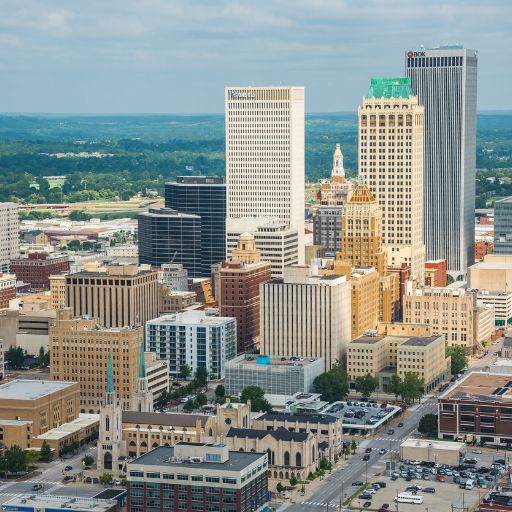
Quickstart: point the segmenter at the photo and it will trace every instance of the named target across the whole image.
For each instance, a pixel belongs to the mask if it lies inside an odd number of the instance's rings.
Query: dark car
[[[486,475],[485,477],[485,481],[486,480],[490,482],[494,481],[496,479],[491,475]]]
[[[369,461],[370,459],[370,455],[367,454],[363,456],[362,460],[365,461]]]
[[[398,429],[399,428],[402,428],[404,425],[405,424],[401,422],[397,424]]]
[[[32,490],[34,491],[38,491],[42,489],[42,484],[35,484],[32,486]]]
[[[365,449],[365,453],[371,453],[372,449],[373,448],[369,447]]]
[[[70,467],[69,465],[65,467],[65,471],[71,471],[73,469],[71,465]]]
[[[395,433],[394,429],[389,429],[387,433],[389,435],[393,435]]]
[[[360,487],[364,485],[365,484],[361,481],[355,481],[350,485]]]
[[[371,502],[370,501],[366,501],[363,505],[364,508],[369,508],[371,506]]]
[[[387,485],[386,482],[378,481],[380,482],[376,482],[376,484],[378,484],[380,488],[386,488]]]
[[[391,478],[392,481],[394,481],[398,479],[398,476],[396,475],[392,475]]]
[[[386,503],[382,504],[381,508],[383,509],[387,509],[385,510],[389,509],[389,507],[390,505]]]
[[[428,493],[432,493],[433,495],[436,491],[435,488],[431,487],[427,487],[423,489],[423,492]]]
[[[357,498],[365,500],[370,500],[372,499],[372,495],[368,493],[363,493]]]

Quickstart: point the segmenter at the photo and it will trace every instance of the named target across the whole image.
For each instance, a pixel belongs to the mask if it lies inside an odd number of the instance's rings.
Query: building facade
[[[447,287],[447,264],[446,260],[437,260],[435,261],[425,261],[425,278],[424,282],[425,286],[438,287]]]
[[[67,301],[66,276],[67,274],[58,274],[49,276],[50,300],[52,309],[61,309],[67,306]]]
[[[197,215],[189,214],[166,208],[151,208],[146,212],[138,215],[139,264],[149,264],[155,267],[159,267],[163,264],[175,262],[183,265],[191,277],[201,277],[202,273],[201,266],[201,218]]]
[[[142,325],[147,321],[158,316],[158,287],[157,272],[130,264],[111,264],[104,268],[94,268],[66,276],[67,306],[72,309],[73,316],[78,317],[85,315],[97,318],[100,324],[105,327],[118,327]]]
[[[18,206],[16,203],[4,202],[6,203],[0,203],[0,272],[9,272],[9,264],[11,260],[19,256],[19,229]]]
[[[178,176],[175,182],[165,184],[165,207],[177,210],[183,213],[193,214],[199,216],[201,220],[201,228],[200,243],[201,249],[200,256],[201,276],[206,277],[210,275],[212,264],[219,263],[225,259],[226,202],[226,186],[222,177],[206,176]]]
[[[233,249],[231,259],[223,262],[219,270],[219,296],[218,303],[221,316],[237,318],[237,352],[241,353],[254,350],[259,343],[260,327],[259,323],[260,309],[260,284],[271,279],[271,263],[267,261],[261,261],[261,251],[256,248],[254,236],[250,232],[240,235],[237,249]]]
[[[407,51],[405,55],[405,71],[411,82],[412,89],[425,109],[424,164],[424,238],[428,260],[447,259],[449,273],[455,278],[464,276],[473,259],[476,159],[477,52],[458,46],[441,46],[421,51]]]
[[[344,276],[322,276],[315,272],[314,267],[297,266],[285,268],[284,279],[275,279],[262,284],[260,288],[260,353],[270,355],[310,357],[323,357],[325,369],[329,369],[337,361],[342,361],[351,335],[351,293],[350,284]]]
[[[11,300],[16,298],[16,275],[12,274],[4,274],[0,271],[0,309],[4,309],[9,307],[9,303]]]
[[[485,256],[483,261],[476,263],[469,268],[469,285],[472,289],[483,290],[489,290],[495,292],[512,292],[512,255],[503,255],[490,254]]]
[[[217,379],[224,378],[226,362],[236,356],[236,319],[210,316],[203,311],[191,311],[187,312],[163,316],[146,322],[146,346],[148,350],[157,354],[157,359],[162,359],[168,361],[170,375],[174,377],[178,376],[182,367],[186,364],[191,368],[193,373],[200,367],[206,368],[211,379]]]
[[[409,79],[405,78],[396,79],[372,79],[369,91],[358,110],[359,118],[359,173],[375,196],[382,211],[383,242],[390,266],[398,266],[405,262],[411,266],[412,276],[423,282],[425,254],[423,239],[423,145],[424,129],[423,122],[424,110],[411,88]]]
[[[304,87],[227,87],[225,91],[227,214],[227,231],[237,235],[251,230],[246,227],[237,228],[231,225],[232,220],[259,218],[276,218],[298,233],[298,263],[303,264],[304,258]]]
[[[172,291],[188,291],[188,270],[181,264],[167,263],[160,266],[159,275],[159,280]]]
[[[496,325],[505,326],[512,323],[512,292],[493,292],[486,290],[479,290],[477,293],[477,299],[479,303],[494,309],[494,318]]]
[[[499,254],[512,255],[512,197],[508,197],[503,199],[499,200],[494,203],[494,253]]]
[[[12,272],[17,275],[17,280],[30,284],[30,289],[34,291],[48,290],[50,286],[50,275],[63,272],[69,272],[70,269],[68,256],[64,254],[44,253],[29,253],[27,257],[12,259],[10,267]]]

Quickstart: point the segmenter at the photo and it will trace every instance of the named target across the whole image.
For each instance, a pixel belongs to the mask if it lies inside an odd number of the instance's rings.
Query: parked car
[[[380,482],[376,482],[379,486],[381,488],[386,488],[387,486],[386,482],[378,481]]]
[[[71,471],[73,469],[72,466],[69,465],[65,467],[65,471]]]
[[[427,488],[423,489],[423,492],[428,493],[434,494],[436,492],[435,488],[431,487],[425,487]]]
[[[369,508],[371,506],[371,502],[370,501],[366,501],[363,505],[364,508]]]
[[[403,422],[399,422],[397,425],[398,428],[402,428],[404,425],[404,423]]]
[[[393,429],[389,429],[387,433],[389,435],[393,435],[395,432],[395,430]]]
[[[350,485],[360,487],[364,485],[364,482],[360,481],[355,481]]]
[[[445,477],[442,475],[438,474],[437,476],[436,474],[436,480],[440,482],[444,482],[445,481]]]

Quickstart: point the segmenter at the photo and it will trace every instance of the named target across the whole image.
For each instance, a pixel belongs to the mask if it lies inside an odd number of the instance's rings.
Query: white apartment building
[[[260,353],[278,356],[298,356],[308,358],[323,357],[325,369],[330,369],[336,361],[342,361],[345,356],[347,344],[351,341],[351,283],[347,281],[345,276],[332,275],[328,276],[318,275],[318,268],[313,266],[293,266],[284,268],[284,277],[260,284]]]
[[[504,292],[484,290],[478,290],[477,297],[478,302],[487,306],[493,306],[495,315],[495,324],[505,326],[512,322],[512,292]]]
[[[227,215],[226,227],[228,239],[251,230],[240,226],[240,219],[263,218],[276,218],[298,233],[298,263],[303,264],[304,258],[304,87],[226,87],[225,92]]]
[[[230,224],[232,229],[227,231],[227,250],[228,258],[231,258],[232,250],[237,247],[239,236],[238,232],[244,232],[244,229],[252,233],[255,240],[255,247],[261,251],[261,260],[271,262],[271,274],[273,278],[279,278],[283,276],[283,272],[285,267],[298,264],[299,233],[296,228],[291,228],[283,222],[278,219],[266,218],[254,218],[252,219],[233,219]]]
[[[14,203],[7,202],[3,203],[0,203],[0,272],[9,272],[9,261],[19,256],[19,228],[18,205]]]
[[[180,369],[186,364],[191,368],[193,373],[200,367],[205,367],[211,379],[224,379],[225,362],[236,356],[237,337],[236,318],[207,316],[206,311],[188,311],[183,313],[163,315],[146,323],[146,349],[156,353],[156,358],[168,361],[170,377],[175,377],[180,373]]]
[[[188,271],[184,268],[182,264],[177,264],[169,263],[167,264],[162,264],[158,273],[159,281],[168,286],[171,291],[175,291],[184,292],[188,291]]]
[[[408,78],[394,78],[390,79],[372,79],[369,91],[358,110],[359,118],[359,173],[375,196],[382,211],[383,242],[388,255],[388,263],[395,268],[404,263],[410,264],[413,276],[422,283],[424,272],[425,250],[423,239],[423,128],[424,108],[418,104],[418,98],[414,96]]]

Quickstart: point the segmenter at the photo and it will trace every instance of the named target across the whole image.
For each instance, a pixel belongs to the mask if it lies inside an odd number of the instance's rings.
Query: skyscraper
[[[0,272],[9,272],[9,262],[10,260],[19,256],[19,230],[18,207],[16,203],[0,203]]]
[[[424,166],[424,238],[426,246],[426,255],[429,260],[447,259],[449,273],[454,277],[464,276],[473,262],[476,153],[477,52],[457,45],[439,47],[418,51],[407,51],[405,55],[406,74],[411,80],[412,89],[425,109]]]
[[[240,222],[247,219],[253,222],[255,218],[268,219],[277,219],[299,232],[298,261],[304,263],[304,87],[228,87],[225,91],[226,141],[227,221],[227,233],[237,236],[246,231],[255,231],[242,227]],[[237,226],[232,226],[233,220]]]
[[[211,265],[222,262],[225,258],[226,200],[226,186],[222,177],[211,176],[178,176],[175,182],[165,184],[165,206],[183,213],[198,215],[201,219],[201,261],[200,266],[201,277],[208,277],[211,273]]]
[[[403,263],[410,264],[412,275],[422,282],[424,271],[425,250],[423,240],[423,107],[418,104],[418,98],[414,95],[408,78],[371,79],[371,86],[359,109],[359,172],[374,195],[382,211],[383,240],[388,262],[392,266],[399,266]]]

